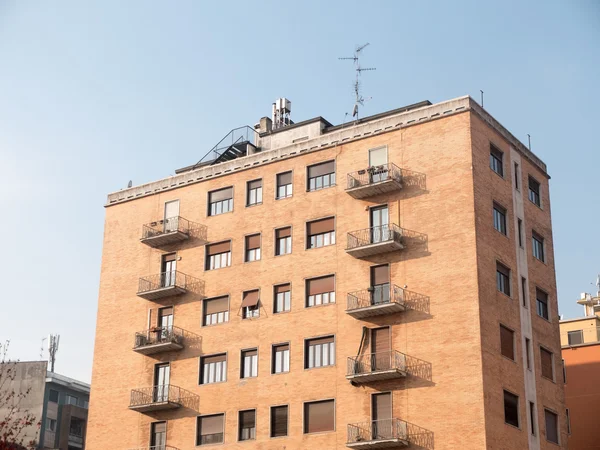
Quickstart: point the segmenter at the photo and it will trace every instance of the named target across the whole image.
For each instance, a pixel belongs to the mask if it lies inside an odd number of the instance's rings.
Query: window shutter
[[[256,306],[258,304],[259,298],[259,290],[251,290],[253,291],[248,291],[244,292],[243,296],[243,300],[241,305],[242,309],[244,307]]]
[[[231,241],[226,241],[218,243],[212,244],[207,245],[207,254],[210,256],[214,255],[231,251]]]
[[[308,295],[316,295],[328,292],[333,292],[335,289],[335,276],[333,275],[307,280],[307,287]]]
[[[243,352],[243,355],[244,357],[257,356],[257,349],[253,349],[251,350],[247,350]]]
[[[279,406],[271,408],[271,437],[276,437],[287,436],[288,420],[288,406]]]
[[[541,289],[536,288],[536,299],[541,302],[547,304],[548,300],[548,294],[547,294],[543,291],[539,290]]]
[[[168,316],[173,315],[173,307],[168,307],[164,308],[160,308],[159,311],[159,317],[164,317]]]
[[[514,333],[507,328],[501,325],[500,327],[501,347],[501,354],[513,360],[515,359],[514,350]]]
[[[166,422],[154,422],[156,423],[152,423],[153,432],[156,433],[163,433],[167,431]]]
[[[256,189],[262,187],[262,179],[258,179],[260,180],[255,180],[248,182],[248,189]]]
[[[256,235],[246,236],[246,250],[249,250],[256,249],[260,248],[260,244],[261,238],[260,234],[254,234]]]
[[[277,175],[277,186],[281,186],[293,183],[292,182],[292,172],[290,171],[288,172],[282,173]]]
[[[540,353],[541,359],[542,376],[547,377],[545,378],[553,379],[552,355],[552,353],[542,348]]]
[[[225,200],[232,199],[233,197],[233,187],[230,187],[226,188],[215,191],[209,193],[209,203],[212,203]]]
[[[291,290],[290,284],[282,284],[284,285],[275,286],[275,294],[283,293],[287,292]]]
[[[547,440],[552,441],[550,442],[558,443],[558,424],[557,415],[551,412],[552,411],[545,410],[546,435]]]
[[[308,403],[305,404],[305,433],[313,433],[317,432],[330,431],[334,430],[334,400],[326,400],[328,401],[323,401]]]
[[[277,229],[276,232],[276,237],[277,239],[291,236],[291,227],[284,227],[286,228]]]
[[[377,266],[371,268],[372,286],[380,285],[385,284],[390,282],[389,269],[389,265],[385,265]]]
[[[328,336],[326,337],[318,338],[307,340],[308,347],[309,346],[311,346],[323,344],[330,343],[334,342],[334,336]]]
[[[204,314],[206,315],[211,314],[228,311],[229,307],[229,298],[227,296],[208,300],[204,300]]]
[[[323,233],[335,231],[335,227],[334,218],[332,217],[330,218],[322,219],[317,221],[309,222],[307,228],[308,235],[310,236]]]
[[[390,351],[390,327],[383,327],[382,328],[372,329],[371,336],[372,340],[371,345],[371,352],[378,354],[388,352]]]
[[[226,361],[226,354],[218,354],[220,355],[215,355],[203,357],[202,360],[203,365],[220,362]]]
[[[377,394],[373,394],[372,399],[373,406],[372,409],[373,416],[372,421],[384,420],[388,420],[392,418],[392,410],[391,393],[379,393]]]
[[[171,262],[176,260],[176,253],[170,253],[172,254],[163,255],[162,258],[163,262]]]
[[[199,417],[199,422],[200,434],[203,436],[214,434],[223,433],[223,417],[222,413],[217,415]]]
[[[240,411],[239,416],[239,423],[241,428],[251,428],[255,427],[255,410],[250,410],[246,411]]]
[[[497,263],[497,271],[503,274],[508,277],[510,276],[510,269],[509,269],[505,266],[499,263]]]
[[[311,178],[332,173],[334,173],[335,169],[335,162],[333,161],[326,162],[314,165],[308,167],[308,177]]]
[[[283,344],[274,346],[275,348],[275,352],[280,352],[285,351],[290,349],[290,348],[289,344]]]

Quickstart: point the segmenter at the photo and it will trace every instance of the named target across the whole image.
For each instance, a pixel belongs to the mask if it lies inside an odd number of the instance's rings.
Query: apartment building
[[[208,446],[245,449],[417,448],[422,449],[565,449],[567,436],[558,321],[548,176],[545,164],[469,96],[434,104],[427,101],[335,126],[321,117],[294,123],[289,118],[289,102],[278,101],[271,116],[256,125],[233,130],[196,164],[177,170],[174,176],[109,194],[107,202],[87,449],[191,449]]]

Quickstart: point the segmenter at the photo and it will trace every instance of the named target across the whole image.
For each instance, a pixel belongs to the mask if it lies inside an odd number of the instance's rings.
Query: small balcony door
[[[163,341],[167,340],[172,333],[173,325],[173,307],[167,307],[159,309],[158,318],[158,324],[157,324],[160,329],[160,340]]]
[[[387,165],[388,161],[387,148],[385,147],[380,147],[373,149],[369,150],[369,170],[370,183],[375,183],[387,179],[388,175]]]
[[[164,402],[168,401],[169,394],[170,372],[170,366],[167,362],[166,364],[159,364],[155,366],[155,395],[154,402]]]
[[[390,335],[390,327],[384,327],[378,328],[371,329],[371,363],[372,371],[388,370],[391,369],[391,355],[390,348],[391,350]]]
[[[388,205],[375,207],[370,209],[371,240],[371,244],[382,242],[389,240],[389,214]]]
[[[371,304],[374,305],[386,303],[390,303],[390,288],[389,265],[385,265],[375,266],[371,267]]]
[[[385,393],[374,393],[371,398],[372,400],[372,437],[374,440],[383,439],[388,439],[393,438],[392,421],[392,401],[391,392]]]
[[[150,445],[152,450],[166,450],[166,422],[155,422],[151,424],[151,434]]]
[[[164,232],[166,233],[178,230],[179,206],[179,200],[176,200],[165,203],[164,220]]]
[[[162,259],[161,276],[161,287],[169,287],[175,285],[176,267],[176,255],[174,252],[173,254],[163,255]]]

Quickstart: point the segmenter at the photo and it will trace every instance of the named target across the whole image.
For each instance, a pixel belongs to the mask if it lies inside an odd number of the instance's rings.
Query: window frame
[[[337,184],[337,169],[336,158],[330,159],[311,164],[306,166],[306,192],[316,192],[325,189],[335,187]],[[333,171],[327,174],[314,177],[309,177],[310,168],[324,164],[331,163],[329,162],[333,162]],[[333,182],[331,182],[326,186],[319,187],[315,187],[315,189],[310,189],[310,183],[311,179],[323,178],[327,175],[331,181],[331,176],[333,173]]]
[[[559,419],[559,414],[554,410],[550,408],[546,407],[544,407],[544,427],[545,433],[544,433],[546,441],[557,445],[560,445],[560,435],[561,433]],[[547,420],[546,415],[548,413],[553,414],[556,419],[556,429],[557,441],[553,441],[549,439],[548,438]]]
[[[229,369],[228,358],[228,351],[224,352],[219,352],[207,354],[200,355],[199,360],[199,368],[198,385],[202,386],[225,383],[228,381],[228,373]],[[224,372],[225,376],[224,380],[212,382],[204,383],[202,381],[204,377],[204,367],[203,360],[208,357],[217,356],[221,355],[225,355],[225,368]]]
[[[271,345],[271,375],[277,375],[286,374],[291,372],[291,341],[279,342]],[[283,345],[288,345],[288,362],[287,360],[288,370],[286,371],[282,370],[281,372],[276,372],[276,363],[275,359],[276,351],[276,347],[285,346]]]
[[[504,236],[508,237],[508,223],[507,218],[508,216],[507,209],[498,202],[493,200],[493,225],[495,230]],[[499,225],[500,229],[496,227],[497,218],[498,214],[500,222]]]
[[[240,350],[240,380],[246,380],[256,378],[259,376],[259,365],[260,361],[259,356],[259,347],[252,347],[250,348],[245,348]],[[245,359],[244,352],[256,351],[256,375],[244,376],[245,366]],[[250,371],[252,373],[252,367]]]
[[[233,252],[232,249],[233,239],[225,239],[225,240],[214,242],[208,243],[210,244],[204,246],[205,248],[205,255],[204,272],[209,271],[225,269],[231,267],[232,267]],[[220,244],[225,242],[229,242],[229,252],[223,252],[212,255],[208,254],[208,248],[212,245]],[[229,254],[226,258],[228,264],[217,268],[211,268],[211,258],[219,256],[221,257],[227,253]]]
[[[291,312],[292,306],[292,282],[284,282],[282,283],[274,284],[272,289],[273,297],[273,314],[282,314]],[[285,292],[289,292],[289,309],[287,310],[277,311],[277,297],[278,293],[276,292],[276,288],[280,286],[284,286],[289,284],[290,290]],[[285,309],[285,297],[282,302]]]
[[[302,435],[318,435],[328,433],[335,433],[337,430],[336,424],[337,418],[337,403],[335,398],[326,398],[324,399],[320,399],[304,401],[302,403]],[[326,401],[333,401],[333,410],[334,414],[333,421],[333,430],[322,431],[318,432],[306,432],[306,405],[308,404],[324,402]]]
[[[496,260],[496,290],[502,294],[506,295],[507,297],[512,298],[512,284],[511,286],[512,278],[512,270],[507,266],[500,261]],[[507,278],[506,279],[505,285],[507,288],[508,292],[499,288],[499,276],[503,276]],[[499,270],[499,266],[507,270],[508,276]]]
[[[263,187],[264,187],[263,182],[263,178],[257,178],[250,180],[246,181],[246,202],[245,207],[251,207],[261,205],[263,204],[263,194],[264,196]],[[255,202],[251,204],[251,191],[257,191],[260,190],[260,201],[257,200],[258,196],[258,192],[255,193]],[[249,184],[257,181],[261,181],[261,187],[251,189]]]
[[[549,322],[550,322],[550,312],[549,303],[550,297],[547,291],[544,290],[537,286],[536,287],[536,312],[537,316]],[[540,309],[539,304],[541,303],[545,305],[545,310],[547,317],[544,316],[540,314]],[[538,296],[538,292],[540,292],[545,295],[545,303],[540,301]]]
[[[542,209],[542,187],[540,182],[530,174],[528,176],[528,197],[529,201],[538,207]],[[537,192],[531,188],[531,180],[537,185]]]
[[[232,213],[234,210],[234,205],[235,189],[234,185],[229,185],[231,186],[227,186],[211,190],[207,192],[207,217],[213,217],[218,216],[223,214]],[[221,203],[227,200],[222,200],[215,202],[211,202],[211,194],[226,189],[231,189],[231,199],[227,199],[231,201],[231,207],[228,211],[214,214],[211,214],[212,210],[212,205],[217,203]]]
[[[249,263],[261,261],[262,257],[262,232],[256,232],[254,233],[244,234],[244,263]],[[252,237],[257,235],[259,239],[259,247],[256,249],[248,249],[248,238]],[[255,251],[255,259],[248,259],[248,252],[253,250]],[[257,252],[258,254],[258,258],[256,258]]]
[[[584,329],[581,329],[577,330],[573,330],[567,331],[568,345],[571,346],[576,345],[580,345],[584,343],[583,334]],[[579,333],[579,334],[581,337],[581,341],[580,343],[572,344],[571,341],[571,334],[573,334],[574,333]]]
[[[534,230],[532,230],[532,237],[531,235],[532,243],[532,256],[539,261],[546,264],[545,240],[545,238]]]
[[[54,389],[49,389],[48,400],[50,402],[54,403],[59,404],[60,398],[60,392]],[[52,400],[51,397],[51,396],[54,391],[56,394],[56,401]]]
[[[337,303],[337,280],[336,273],[330,273],[328,274],[315,276],[304,278],[304,307],[305,309],[317,307],[324,307],[332,305]],[[334,281],[334,290],[327,293],[329,294],[328,299],[332,298],[330,297],[333,292],[333,301],[329,300],[325,303],[309,305],[309,291],[308,287],[309,281],[318,279],[323,278],[329,277],[333,275]],[[318,295],[323,295],[321,294],[315,294]]]
[[[336,232],[337,228],[337,219],[336,215],[329,215],[319,218],[307,220],[305,223],[305,250],[313,250],[326,247],[338,245],[337,244]],[[333,231],[325,232],[326,233],[309,234],[309,225],[316,222],[323,221],[321,220],[333,219]],[[323,243],[325,240],[325,235],[329,235],[329,244],[311,246],[312,238],[319,236],[323,236]]]
[[[503,397],[504,417],[504,421],[505,425],[508,425],[516,428],[521,429],[520,406],[521,399],[518,395],[511,391],[503,387]],[[516,411],[517,425],[507,422],[506,415],[506,394],[512,395],[512,396],[516,397]]]
[[[329,367],[336,367],[337,363],[337,343],[336,334],[325,334],[327,335],[312,336],[314,337],[304,338],[304,343],[303,347],[304,353],[304,370],[308,370],[321,369]],[[310,341],[313,341],[327,338],[333,338],[333,364],[331,364],[309,367],[309,353]],[[328,361],[332,362],[331,361],[331,353],[328,353]],[[321,362],[323,359],[321,354],[321,356]],[[316,344],[319,345],[324,345],[322,344]]]
[[[554,352],[542,345],[539,345],[540,351],[540,375],[541,377],[554,383],[556,382],[555,365],[555,361]],[[551,360],[551,367],[552,375],[551,373],[552,378],[547,377],[543,372],[542,355],[543,350],[544,351],[550,354]]]
[[[257,439],[257,410],[256,408],[249,408],[251,409],[238,410],[237,419],[238,417],[237,436],[237,442],[256,441]],[[241,439],[242,432],[241,421],[241,413],[248,412],[253,410],[254,414],[254,437],[247,439]]]
[[[517,356],[517,351],[515,341],[515,330],[507,326],[502,323],[499,324],[500,330],[500,354],[505,358],[513,362],[516,362]],[[502,351],[502,329],[504,329],[510,332],[511,333],[512,353],[512,358],[509,356],[505,355]]]
[[[276,173],[275,176],[275,200],[281,200],[294,197],[293,196],[294,174],[294,170],[292,169],[293,170],[289,170],[282,172]],[[282,175],[287,173],[291,173],[291,177],[292,181],[290,184],[282,185],[283,186],[291,186],[291,191],[290,195],[287,195],[283,197],[279,197],[279,192],[278,175]],[[286,192],[287,194],[287,190],[286,188]]]
[[[504,152],[497,146],[490,141],[489,158],[489,166],[491,170],[503,179],[504,179]],[[495,165],[499,165],[499,171],[496,170]]]
[[[229,323],[231,314],[231,296],[227,294],[228,295],[222,295],[214,297],[206,298],[202,299],[201,323],[201,327],[211,327],[225,324]],[[227,315],[227,319],[222,322],[207,324],[205,319],[206,317],[205,309],[206,302],[212,300],[218,299],[227,297],[227,304],[228,306],[226,311]]]
[[[221,445],[225,444],[225,439],[226,415],[225,411],[220,413],[216,413],[204,414],[196,416],[195,435],[196,436],[195,443],[195,447],[214,445]],[[218,443],[202,444],[198,442],[199,435],[198,434],[200,422],[200,418],[205,417],[211,417],[213,416],[222,416],[222,441]]]
[[[275,228],[274,228],[273,232],[274,246],[274,256],[276,257],[280,256],[284,256],[292,254],[293,250],[293,225],[287,225]],[[282,239],[289,239],[289,249],[290,249],[289,253],[278,253],[279,249],[279,241]],[[285,228],[290,228],[290,236],[283,238],[277,238],[277,231],[287,229]]]
[[[241,303],[244,299],[244,294],[256,291],[258,296],[258,300],[256,304],[255,308],[256,313],[252,313],[252,315],[246,316],[246,309],[251,307],[241,307],[241,312],[242,320],[248,320],[260,318],[261,295],[261,288],[256,288],[254,289],[250,289],[242,292],[242,298]]]
[[[278,439],[285,438],[289,437],[290,414],[290,404],[280,404],[276,405],[269,405],[269,439]],[[283,407],[284,405],[287,409],[286,419],[286,434],[283,436],[273,436],[273,432],[272,409],[274,408]]]

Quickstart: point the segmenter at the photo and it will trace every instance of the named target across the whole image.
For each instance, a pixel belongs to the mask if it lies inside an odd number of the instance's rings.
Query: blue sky
[[[363,76],[365,97],[374,97],[365,105],[364,114],[372,114],[427,99],[436,102],[485,90],[485,108],[525,143],[531,133],[533,151],[549,165],[560,310],[568,318],[583,313],[574,302],[580,292],[595,290],[591,284],[600,270],[600,209],[598,179],[600,152],[596,133],[600,119],[600,3],[594,0],[482,2],[478,1],[270,2],[222,2],[129,0],[33,2],[0,0],[0,172],[3,182],[0,199],[4,217],[0,224],[4,256],[0,268],[7,280],[2,291],[1,340],[11,339],[11,356],[24,360],[39,359],[42,338],[53,332],[62,335],[56,371],[86,381],[90,380],[106,194],[124,187],[130,179],[138,184],[171,175],[175,169],[197,161],[234,126],[252,125],[262,116],[269,115],[271,102],[282,95],[293,100],[293,118],[297,121],[320,115],[337,124],[352,107],[352,64],[336,58],[351,55],[355,45],[370,42],[363,62],[378,69]]]

